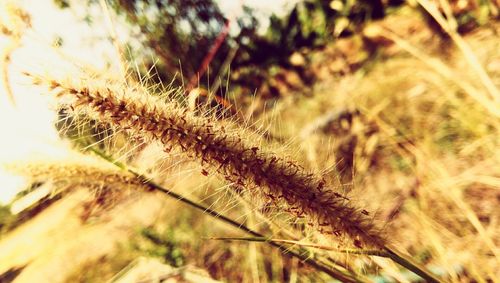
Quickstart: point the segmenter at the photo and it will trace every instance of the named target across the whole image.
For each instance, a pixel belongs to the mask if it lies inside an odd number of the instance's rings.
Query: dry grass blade
[[[479,77],[480,81],[487,90],[492,98],[496,103],[500,103],[500,92],[486,72],[479,62],[474,53],[464,40],[458,33],[456,29],[457,26],[456,21],[452,13],[447,13],[447,19],[438,11],[436,7],[427,0],[416,0],[438,23],[451,38],[461,51],[470,66]],[[445,6],[449,6],[448,1],[441,1]]]
[[[240,238],[232,237],[211,237],[210,240],[233,241],[238,241],[261,242],[268,242],[283,243],[295,245],[302,247],[306,247],[324,250],[333,251],[341,253],[359,255],[372,255],[376,256],[389,257],[388,253],[384,251],[380,250],[374,250],[352,249],[340,249],[329,246],[322,245],[311,243],[304,243],[300,241],[282,239],[259,237],[244,237]]]

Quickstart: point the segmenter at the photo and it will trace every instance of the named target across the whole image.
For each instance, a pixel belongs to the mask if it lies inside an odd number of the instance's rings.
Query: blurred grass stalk
[[[380,30],[382,36],[392,41],[405,51],[412,55],[461,88],[467,94],[487,110],[496,118],[500,118],[500,92],[481,64],[473,51],[463,38],[457,31],[458,24],[452,13],[448,0],[439,0],[443,8],[446,18],[442,14],[435,5],[428,0],[416,0],[436,21],[449,36],[458,48],[473,72],[479,79],[486,92],[479,90],[468,80],[461,77],[453,70],[440,60],[424,53],[414,46],[393,32],[387,29]],[[495,244],[478,218],[468,204],[463,201],[459,195],[452,190],[448,193],[451,199],[464,213],[469,221],[477,231],[482,239],[491,251],[500,264],[500,256]],[[430,161],[430,166],[437,171],[447,175],[446,171],[440,165]],[[415,154],[421,154],[415,147]]]
[[[429,0],[416,0],[436,21],[451,38],[462,53],[467,62],[478,76],[481,82],[488,92],[495,103],[498,111],[498,103],[500,103],[500,92],[482,66],[471,48],[457,31],[458,25],[456,20],[451,11],[450,5],[447,0],[440,0],[446,15],[446,18],[440,13],[436,6],[432,4]]]

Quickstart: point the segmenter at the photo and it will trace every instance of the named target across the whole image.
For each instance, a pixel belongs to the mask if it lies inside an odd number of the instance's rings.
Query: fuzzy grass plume
[[[24,192],[24,196],[14,202],[13,207],[14,211],[19,212],[29,207],[33,206],[44,205],[42,199],[49,201],[54,200],[73,191],[78,188],[85,188],[92,193],[93,199],[85,204],[87,211],[105,209],[111,207],[117,202],[132,193],[134,188],[145,188],[144,183],[139,179],[133,176],[118,171],[114,168],[88,158],[87,156],[77,156],[66,160],[35,162],[29,162],[21,164],[15,163],[10,164],[4,168],[9,172],[19,175],[27,177],[32,187]],[[37,190],[38,186],[45,188],[39,193],[30,194]],[[79,158],[78,162],[75,158]]]
[[[47,84],[49,89],[55,92],[63,108],[67,108],[76,113],[83,113],[120,129],[127,130],[134,137],[139,137],[148,140],[161,142],[167,152],[174,148],[179,149],[189,157],[200,161],[203,168],[202,173],[217,172],[236,186],[260,194],[279,207],[287,203],[287,210],[299,217],[307,217],[309,224],[323,232],[338,236],[345,234],[351,238],[356,246],[365,245],[379,247],[383,247],[386,241],[368,216],[366,211],[352,206],[349,201],[322,178],[306,170],[294,161],[263,150],[258,143],[249,141],[244,131],[230,125],[222,125],[213,118],[196,116],[176,102],[165,102],[162,98],[153,96],[142,90],[109,83],[101,84],[94,79],[87,85],[35,77],[35,84]]]

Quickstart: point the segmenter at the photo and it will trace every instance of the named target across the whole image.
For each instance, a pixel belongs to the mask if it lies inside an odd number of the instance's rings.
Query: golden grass
[[[314,274],[265,247],[256,245],[253,241],[290,244],[289,248],[305,248],[311,259],[330,260],[360,281],[371,281],[380,270],[382,276],[403,282],[415,280],[387,258],[362,256],[367,250],[356,250],[346,255],[343,241],[304,227],[305,222],[290,217],[304,214],[315,228],[328,227],[329,234],[345,233],[357,244],[385,247],[388,241],[399,250],[405,251],[436,274],[450,282],[495,281],[499,276],[500,196],[499,115],[498,87],[500,80],[500,70],[483,67],[498,59],[498,40],[488,28],[467,37],[460,36],[424,1],[418,1],[445,27],[456,47],[447,54],[412,43],[387,27],[374,30],[400,50],[390,58],[383,58],[368,69],[340,78],[322,81],[315,86],[313,97],[285,98],[275,105],[271,114],[262,113],[259,118],[278,136],[291,140],[293,159],[269,149],[266,141],[230,122],[189,112],[182,103],[166,102],[166,98],[151,95],[141,87],[134,88],[78,75],[76,80],[42,79],[38,83],[47,84],[79,127],[85,127],[79,117],[84,114],[112,129],[113,137],[105,137],[111,150],[119,150],[122,144],[128,144],[121,160],[138,165],[141,171],[154,171],[158,180],[166,179],[187,195],[199,195],[200,188],[206,191],[201,201],[222,214],[231,216],[274,237],[243,239],[245,248],[235,252],[242,244],[216,242],[214,246],[227,248],[224,255],[211,250],[211,257],[191,260],[213,269],[212,275],[225,279],[255,281],[270,278],[281,281],[286,271],[303,280],[327,280],[321,275]],[[168,160],[167,170],[155,170],[158,165],[139,160],[149,142],[157,142],[167,153],[155,153],[155,160]],[[88,178],[68,178],[64,176],[91,176],[95,173],[52,170],[51,174],[72,184]],[[186,249],[201,247],[197,235],[210,233],[210,229],[200,232],[190,227],[186,233],[191,242]],[[201,174],[186,173],[185,159],[197,160],[202,165]],[[221,181],[201,176],[217,174],[234,188],[228,194],[220,193]],[[138,145],[116,137],[117,131],[139,140]],[[234,269],[238,268],[233,261],[240,262],[248,275],[239,278]],[[205,220],[189,218],[189,224],[198,227]],[[231,268],[224,269],[219,261],[224,259]],[[140,152],[132,157],[128,150]],[[294,160],[302,161],[307,170]],[[377,226],[382,223],[384,235]],[[250,191],[250,197],[241,191]],[[272,260],[263,259],[271,254]]]
[[[377,212],[377,218],[388,223],[387,229],[399,248],[408,250],[429,263],[443,268],[450,281],[466,280],[463,271],[474,273],[466,275],[480,281],[498,279],[499,211],[491,208],[499,206],[499,128],[498,115],[500,107],[487,83],[479,78],[475,68],[485,66],[497,59],[498,40],[495,35],[499,27],[496,22],[491,29],[486,29],[461,39],[459,43],[477,47],[476,63],[470,60],[469,48],[451,49],[447,59],[438,48],[421,51],[424,47],[409,43],[391,31],[379,30],[399,47],[399,53],[376,64],[366,73],[325,82],[317,86],[314,100],[301,99],[277,115],[288,121],[286,131],[292,134],[307,129],[321,119],[328,118],[307,135],[302,135],[300,142],[308,145],[306,155],[321,168],[342,162],[333,153],[350,144],[348,152],[353,159],[353,177],[346,189],[353,187],[351,194],[365,200],[364,205]],[[499,70],[489,73],[489,81],[498,83]],[[317,113],[316,118],[302,119],[312,113]],[[326,115],[322,113],[343,113],[343,115]],[[478,199],[483,199],[483,205],[477,205]],[[474,69],[470,64],[478,64]]]
[[[174,147],[181,149],[189,157],[193,158],[201,163],[205,176],[211,171],[217,172],[239,189],[255,191],[281,208],[283,202],[289,206],[288,211],[299,217],[309,217],[314,219],[310,223],[328,234],[339,235],[346,232],[359,247],[363,244],[382,248],[386,241],[374,224],[365,216],[366,212],[349,204],[346,198],[337,192],[333,184],[326,184],[325,180],[305,170],[294,161],[263,150],[258,142],[250,143],[244,131],[233,126],[234,130],[225,130],[232,125],[222,126],[213,118],[193,116],[186,108],[175,102],[165,102],[150,95],[133,89],[121,88],[112,89],[109,83],[99,86],[99,82],[88,80],[89,86],[81,86],[66,82],[48,80],[44,82],[63,100],[67,99],[63,107],[68,107],[78,113],[82,112],[96,118],[101,122],[115,126],[119,130],[128,130],[135,136],[161,142],[168,153]]]

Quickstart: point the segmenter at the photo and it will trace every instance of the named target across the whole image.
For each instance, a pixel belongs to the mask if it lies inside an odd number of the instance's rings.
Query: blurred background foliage
[[[354,38],[355,48],[341,51],[341,56],[348,57],[355,53],[360,57],[349,61],[339,69],[354,71],[376,53],[377,46],[365,38],[362,32],[366,24],[396,12],[403,6],[418,7],[414,0],[407,1],[401,0],[311,0],[299,1],[283,16],[270,15],[269,26],[262,33],[261,22],[253,9],[247,6],[243,6],[243,13],[235,17],[223,13],[216,2],[209,0],[113,0],[108,1],[118,14],[124,15],[131,26],[139,30],[141,49],[132,51],[129,55],[136,58],[140,56],[145,65],[142,71],[147,73],[153,65],[157,69],[151,83],[170,83],[175,75],[178,79],[175,84],[184,86],[188,93],[192,88],[200,86],[219,95],[248,96],[257,94],[265,98],[286,96],[290,91],[312,85],[318,76],[311,64],[309,53],[316,50],[320,50],[342,38]],[[450,2],[452,13],[457,18],[458,30],[464,33],[488,21],[492,17],[498,17],[498,3],[493,1],[455,0]],[[424,9],[419,9],[430,27],[445,38],[445,33]],[[229,89],[223,91],[217,88],[230,76]],[[70,2],[66,0],[53,0],[62,8],[69,8]],[[96,5],[100,1],[88,1],[89,5]],[[435,0],[435,4],[440,6],[441,1]],[[228,33],[228,29],[236,31]]]

